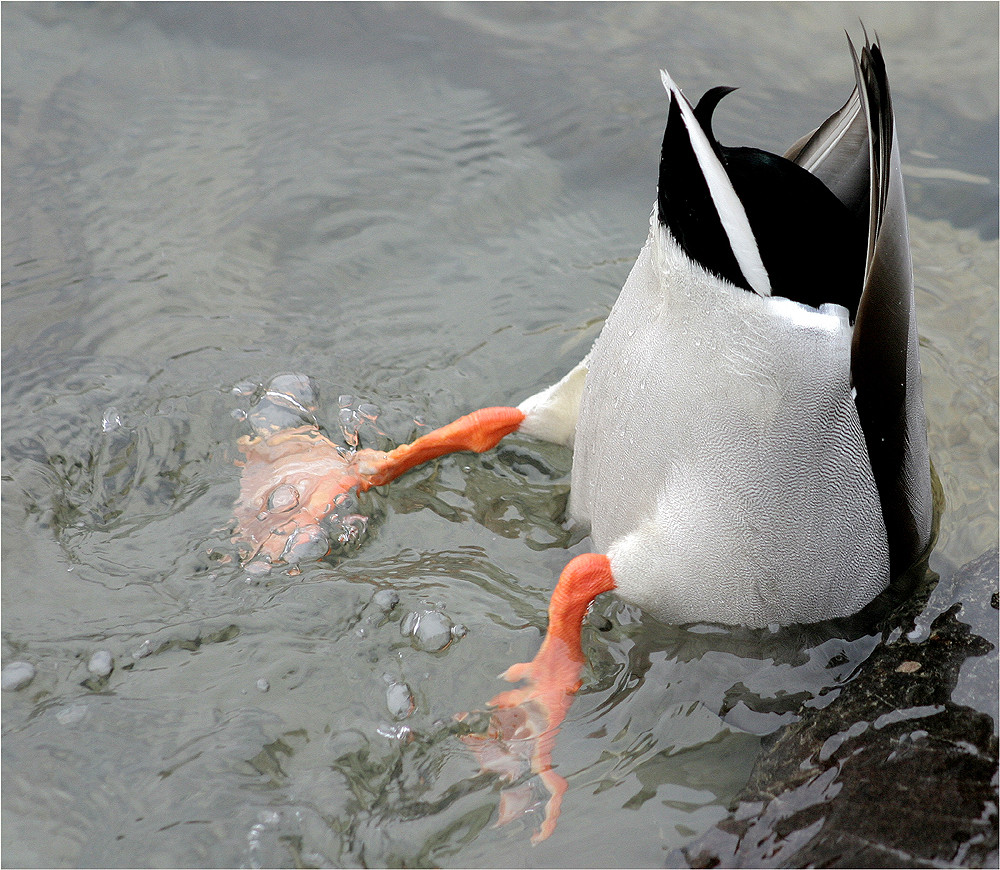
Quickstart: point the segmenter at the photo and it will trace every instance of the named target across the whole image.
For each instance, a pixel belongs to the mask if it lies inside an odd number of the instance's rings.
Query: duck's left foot
[[[384,454],[374,450],[363,450],[352,454],[330,441],[314,426],[301,426],[264,435],[244,436],[237,443],[244,456],[240,497],[234,509],[237,524],[234,538],[243,562],[296,564],[321,558],[331,550],[331,519],[340,519],[343,539],[363,519],[357,514],[348,492],[365,482],[367,469],[377,469]]]
[[[243,454],[240,496],[235,508],[236,528],[233,537],[244,565],[293,564],[322,558],[332,547],[331,536],[347,544],[366,520],[355,512],[350,493],[384,485],[416,465],[451,452],[468,450],[481,452],[494,446],[506,435],[516,430],[525,416],[517,408],[484,408],[388,452],[365,449],[355,451],[338,446],[321,433],[313,413],[316,409],[316,391],[310,379],[302,375],[280,375],[271,381],[248,416],[255,433],[238,439],[237,445]]]
[[[237,445],[243,455],[240,496],[234,507],[236,525],[233,537],[244,565],[264,571],[272,564],[295,564],[321,558],[330,550],[333,541],[348,543],[358,537],[367,520],[359,514],[348,492],[359,485],[368,466],[376,466],[383,454],[376,451],[352,451],[338,446],[321,433],[314,413],[318,405],[317,390],[311,378],[301,374],[278,374],[260,391],[246,418],[254,432],[239,439]]]

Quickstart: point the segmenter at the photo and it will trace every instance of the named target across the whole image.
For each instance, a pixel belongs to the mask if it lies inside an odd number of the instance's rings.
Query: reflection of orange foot
[[[489,704],[495,708],[486,735],[466,735],[461,739],[473,751],[484,770],[497,773],[510,783],[530,772],[536,774],[548,793],[542,824],[531,840],[534,844],[546,839],[555,829],[568,781],[552,769],[552,753],[559,728],[581,683],[580,676],[584,661],[580,640],[580,631],[587,608],[596,595],[614,588],[608,558],[600,555],[588,554],[574,558],[564,569],[550,603],[548,632],[538,653],[531,662],[514,664],[503,676],[512,682],[525,681],[523,686],[500,693]],[[498,825],[536,810],[527,783],[502,791]]]
[[[559,728],[579,684],[579,678],[564,686],[542,667],[541,652],[534,662],[515,665],[504,676],[510,680],[527,679],[527,685],[498,694],[489,704],[494,708],[486,735],[467,735],[461,739],[473,751],[484,770],[497,773],[508,782],[514,782],[530,772],[538,776],[548,795],[545,800],[544,817],[539,830],[531,837],[534,844],[546,839],[555,829],[567,781],[552,769],[552,753]],[[535,811],[537,806],[530,783],[525,782],[502,790],[498,818],[499,826]],[[574,670],[579,674],[580,664],[563,659],[564,669],[567,675]],[[535,677],[536,667],[540,677]]]

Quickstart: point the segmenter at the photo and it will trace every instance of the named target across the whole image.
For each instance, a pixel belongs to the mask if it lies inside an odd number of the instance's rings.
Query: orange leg
[[[585,660],[581,644],[581,627],[588,608],[597,595],[615,588],[609,560],[605,555],[585,554],[572,559],[564,569],[550,601],[548,631],[539,651],[531,662],[512,665],[503,676],[510,681],[525,680],[525,685],[499,694],[489,703],[496,709],[487,735],[469,735],[462,740],[473,749],[485,769],[497,772],[509,780],[517,778],[519,757],[529,760],[532,772],[538,775],[549,794],[540,830],[532,838],[533,844],[545,839],[555,830],[567,781],[552,769],[551,755],[559,728],[581,683],[580,676]],[[502,804],[499,825],[508,821],[518,813],[505,812]]]
[[[519,409],[511,407],[491,407],[475,411],[425,435],[408,444],[402,445],[387,453],[360,450],[353,465],[363,477],[357,488],[363,491],[369,488],[386,484],[417,465],[452,452],[466,451],[483,452],[496,446],[503,437],[516,431],[526,417]]]

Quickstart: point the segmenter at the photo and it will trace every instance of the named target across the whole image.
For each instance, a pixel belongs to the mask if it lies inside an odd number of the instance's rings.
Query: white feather
[[[521,433],[547,441],[567,446],[573,446],[581,398],[588,369],[589,354],[557,383],[526,399],[518,407],[526,416],[519,428]]]

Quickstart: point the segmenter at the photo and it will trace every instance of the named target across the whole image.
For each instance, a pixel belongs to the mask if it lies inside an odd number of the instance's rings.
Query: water
[[[494,828],[500,782],[480,770],[456,735],[455,712],[479,709],[503,685],[495,675],[536,652],[549,593],[563,564],[589,542],[564,522],[569,452],[517,438],[491,454],[450,457],[358,500],[367,522],[358,548],[338,559],[256,577],[226,559],[237,479],[235,439],[249,431],[241,390],[284,372],[308,373],[320,389],[317,419],[331,437],[353,433],[364,408],[394,443],[483,405],[516,402],[566,373],[594,340],[645,236],[665,107],[657,70],[662,65],[693,95],[715,84],[740,84],[715,121],[720,139],[781,150],[845,100],[852,83],[843,30],[863,20],[882,37],[892,80],[909,202],[932,455],[948,501],[931,566],[944,577],[997,540],[997,16],[996,5],[512,6],[6,6],[3,10],[3,664],[26,660],[37,669],[28,687],[3,693],[4,862],[13,865],[651,865],[712,825],[747,779],[762,735],[793,719],[801,704],[825,705],[879,640],[863,625],[766,632],[664,626],[613,600],[601,601],[585,633],[586,683],[564,726],[554,761],[571,784],[555,836],[531,848],[531,820]],[[411,633],[419,623],[453,627],[445,646]],[[87,670],[97,652],[111,654],[110,674]]]

